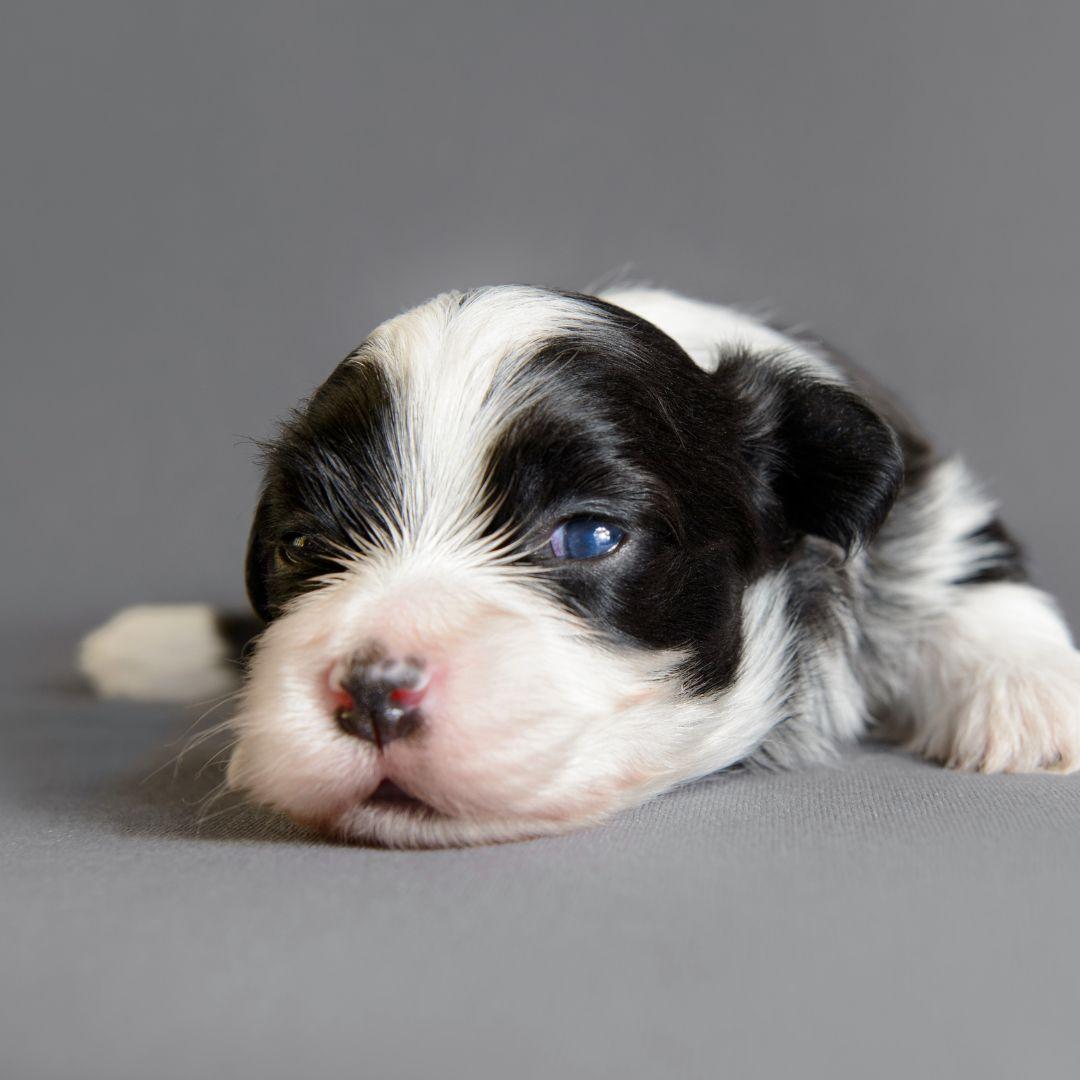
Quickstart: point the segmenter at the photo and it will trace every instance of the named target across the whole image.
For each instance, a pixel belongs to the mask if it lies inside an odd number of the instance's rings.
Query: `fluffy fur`
[[[264,623],[233,725],[239,739],[228,770],[231,785],[333,835],[394,845],[462,844],[521,838],[592,824],[670,787],[744,761],[786,765],[823,759],[879,722],[899,729],[919,753],[961,769],[1070,771],[1080,766],[1080,659],[1051,600],[1025,582],[1017,547],[959,460],[941,460],[895,405],[848,362],[824,346],[726,309],[657,290],[629,289],[594,297],[514,286],[443,295],[378,327],[295,415],[268,452],[266,479],[251,535],[246,579],[253,606]],[[223,680],[221,634],[209,608],[130,612],[90,635],[81,666],[104,693],[197,697]],[[422,722],[409,737],[374,743],[337,723],[343,665],[373,654],[426,671]],[[553,529],[584,516],[615,522],[626,536],[616,551],[596,559],[557,559],[549,542]]]

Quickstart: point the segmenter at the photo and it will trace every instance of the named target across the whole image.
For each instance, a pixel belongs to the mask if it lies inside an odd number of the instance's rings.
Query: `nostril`
[[[403,708],[408,708],[418,706],[423,699],[426,693],[426,685],[421,687],[401,688],[394,689],[390,695],[391,702]]]
[[[337,683],[338,697],[335,719],[341,729],[347,733],[374,743],[381,749],[387,742],[412,734],[422,725],[420,706],[426,693],[428,680],[422,664],[411,658],[401,660],[380,656],[354,657],[332,683]]]

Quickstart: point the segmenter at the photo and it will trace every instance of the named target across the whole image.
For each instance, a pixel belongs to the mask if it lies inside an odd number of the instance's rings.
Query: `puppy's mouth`
[[[393,812],[425,817],[442,817],[446,816],[424,801],[408,793],[391,780],[385,778],[364,802],[363,806],[386,812]]]

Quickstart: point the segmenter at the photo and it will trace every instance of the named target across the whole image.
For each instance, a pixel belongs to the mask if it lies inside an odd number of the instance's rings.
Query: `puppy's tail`
[[[242,671],[242,658],[262,627],[255,617],[223,613],[206,604],[158,604],[127,607],[82,639],[78,652],[78,668],[100,696],[150,702],[200,702],[226,694],[239,687]]]

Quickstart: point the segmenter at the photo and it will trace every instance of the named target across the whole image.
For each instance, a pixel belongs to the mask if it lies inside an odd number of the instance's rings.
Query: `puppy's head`
[[[252,663],[229,780],[255,797],[334,834],[401,845],[466,843],[531,836],[594,822],[675,783],[733,763],[754,750],[781,716],[790,670],[792,625],[778,571],[795,540],[810,532],[848,549],[873,531],[887,510],[900,477],[893,433],[849,390],[798,356],[721,355],[713,372],[697,367],[675,342],[638,317],[594,299],[521,286],[442,296],[383,325],[330,376],[274,443],[251,537],[247,575],[252,604],[268,623]]]

